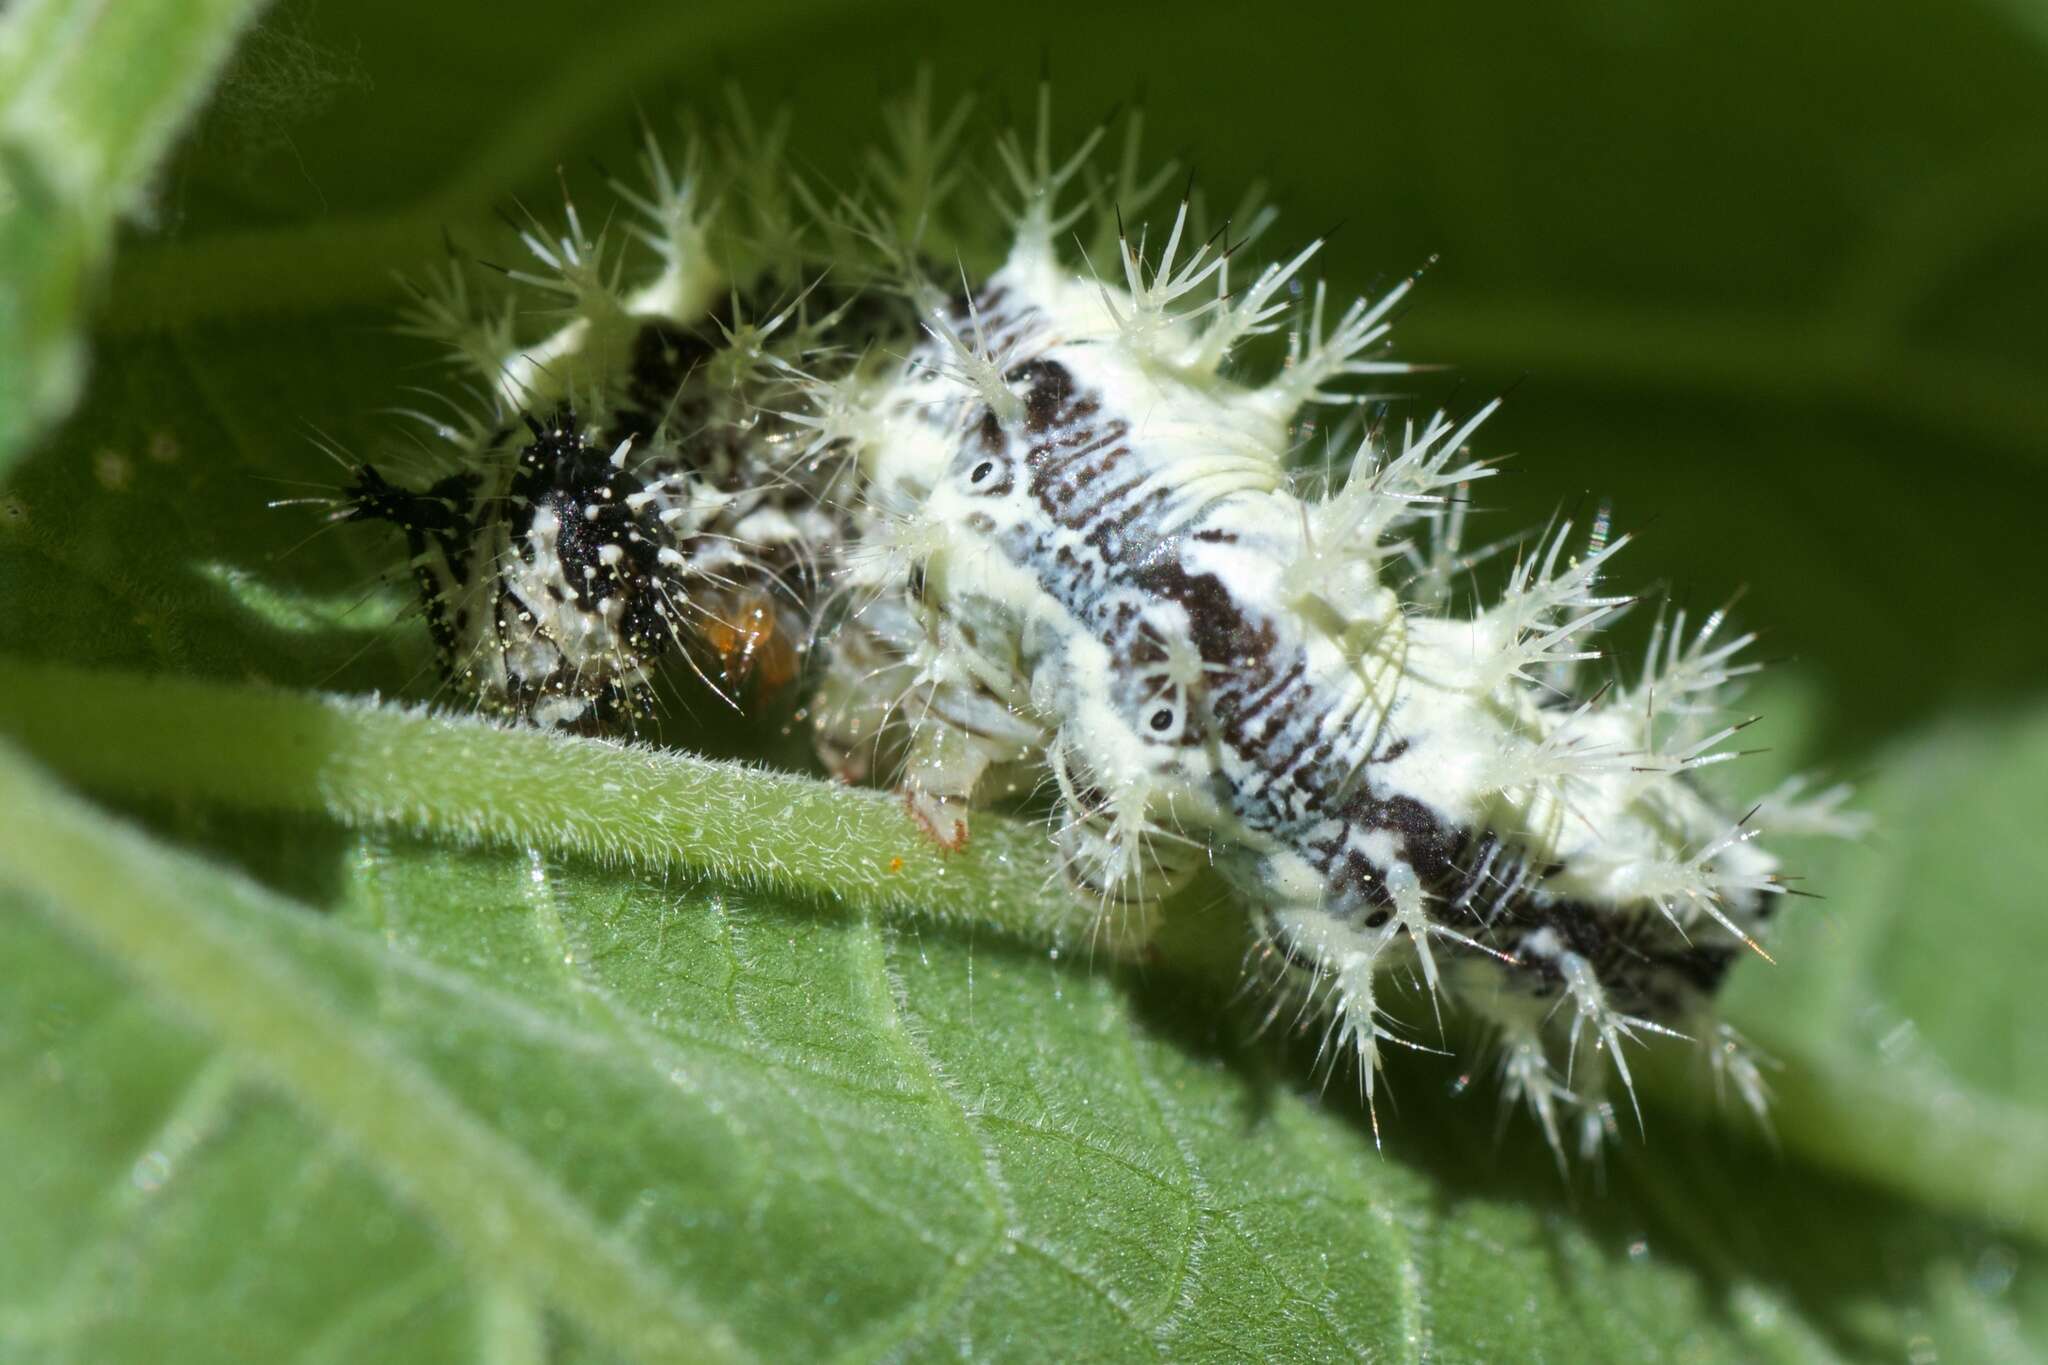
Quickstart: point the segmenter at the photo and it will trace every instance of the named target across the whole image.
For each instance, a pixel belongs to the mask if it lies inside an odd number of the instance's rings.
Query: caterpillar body
[[[773,597],[790,620],[831,622],[811,708],[819,756],[841,778],[893,782],[931,838],[957,848],[986,803],[1045,790],[1067,886],[1099,904],[1104,932],[1144,938],[1168,897],[1202,867],[1216,869],[1251,918],[1278,1016],[1294,1003],[1356,1067],[1370,1103],[1383,1046],[1403,1041],[1382,984],[1403,975],[1499,1029],[1505,1093],[1528,1105],[1552,1150],[1595,1152],[1617,1129],[1610,1084],[1633,1088],[1624,1048],[1656,1035],[1693,1038],[1759,1115],[1768,1098],[1760,1065],[1710,1013],[1713,993],[1736,956],[1758,946],[1786,886],[1749,813],[1711,800],[1694,774],[1732,754],[1727,703],[1753,666],[1720,614],[1660,621],[1639,675],[1585,692],[1592,634],[1631,603],[1604,582],[1622,545],[1603,515],[1523,544],[1494,603],[1454,610],[1458,582],[1500,546],[1466,547],[1467,491],[1494,471],[1469,445],[1492,410],[1352,430],[1334,466],[1304,467],[1296,455],[1312,409],[1361,406],[1348,381],[1407,369],[1384,355],[1390,314],[1409,284],[1330,316],[1324,289],[1301,278],[1319,243],[1256,271],[1183,200],[1152,251],[1123,222],[1162,182],[1137,178],[1133,137],[1117,175],[1088,187],[1094,139],[1056,163],[1042,98],[1036,140],[998,144],[1012,191],[1006,247],[980,280],[935,268],[959,115],[934,125],[920,85],[872,195],[807,207],[839,281],[834,299],[807,309],[801,269],[764,270],[749,289],[781,288],[780,346],[713,314],[704,217],[650,145],[651,195],[630,195],[664,264],[659,279],[631,296],[605,284],[582,237],[527,241],[576,315],[532,354],[464,326],[440,329],[489,376],[496,410],[532,414],[467,439],[470,467],[412,494],[363,471],[350,514],[405,525],[428,614],[457,680],[488,705],[546,723],[609,727],[636,709],[650,667],[691,629],[719,655],[737,592]],[[1239,354],[1254,337],[1285,333],[1278,372],[1254,377]],[[1061,239],[1089,208],[1104,210],[1094,252],[1063,253]],[[1845,793],[1835,789],[1783,818],[1826,829]]]

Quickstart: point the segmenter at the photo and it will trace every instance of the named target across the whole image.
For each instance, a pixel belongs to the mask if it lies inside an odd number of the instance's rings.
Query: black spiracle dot
[[[1173,711],[1163,708],[1154,712],[1150,718],[1150,725],[1153,731],[1162,733],[1170,729],[1173,723]]]
[[[1381,909],[1374,913],[1365,920],[1366,927],[1375,929],[1384,926],[1392,916],[1392,911]]]
[[[970,483],[978,485],[985,481],[994,471],[993,461],[985,460],[976,466],[970,475]]]

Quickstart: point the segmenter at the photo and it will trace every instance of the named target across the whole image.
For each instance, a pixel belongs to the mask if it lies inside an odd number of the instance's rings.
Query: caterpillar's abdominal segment
[[[1180,205],[1159,242],[1119,220],[1114,268],[1062,256],[1055,231],[1077,220],[1058,203],[1075,166],[1059,162],[1007,155],[1023,207],[1001,268],[929,309],[922,343],[893,372],[853,374],[834,397],[870,414],[853,441],[866,482],[837,571],[867,604],[840,634],[816,710],[820,752],[850,777],[894,768],[910,808],[942,844],[966,840],[972,807],[1018,789],[1017,773],[1050,773],[1059,860],[1074,891],[1099,901],[1111,928],[1143,933],[1161,899],[1207,862],[1235,887],[1292,994],[1354,1058],[1369,1102],[1384,1044],[1402,1041],[1381,983],[1402,975],[1498,1027],[1506,1092],[1529,1107],[1553,1149],[1595,1151],[1616,1128],[1610,1084],[1634,1094],[1629,1052],[1656,1035],[1701,1041],[1752,1108],[1763,1104],[1757,1065],[1710,1019],[1713,992],[1737,954],[1755,948],[1785,886],[1751,823],[1708,798],[1693,773],[1732,755],[1724,709],[1745,665],[1717,616],[1689,635],[1681,616],[1659,631],[1645,675],[1587,696],[1572,686],[1600,628],[1633,600],[1606,585],[1624,537],[1563,527],[1520,551],[1499,600],[1473,613],[1447,612],[1452,580],[1501,547],[1463,548],[1465,490],[1493,472],[1469,447],[1495,405],[1363,436],[1341,476],[1315,485],[1290,463],[1296,423],[1313,405],[1355,402],[1346,382],[1406,369],[1383,355],[1389,313],[1408,285],[1335,311],[1319,283],[1287,299],[1315,246],[1229,283],[1224,258]],[[1248,380],[1230,362],[1245,339],[1285,325],[1290,340],[1279,372]]]

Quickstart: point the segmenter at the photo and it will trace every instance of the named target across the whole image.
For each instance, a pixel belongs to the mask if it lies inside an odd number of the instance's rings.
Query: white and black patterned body
[[[1769,916],[1776,864],[1687,775],[1720,735],[1675,737],[1649,699],[1659,680],[1693,717],[1737,668],[1709,631],[1659,645],[1657,679],[1585,702],[1541,685],[1586,655],[1565,645],[1621,603],[1595,589],[1610,544],[1567,558],[1560,536],[1522,566],[1501,604],[1468,618],[1430,612],[1431,579],[1458,569],[1452,486],[1488,472],[1461,454],[1469,430],[1437,421],[1397,451],[1366,443],[1347,483],[1305,492],[1289,470],[1290,421],[1339,358],[1298,344],[1295,371],[1260,389],[1223,378],[1199,330],[1165,319],[1133,339],[1136,300],[1060,270],[1027,233],[1008,267],[935,320],[931,340],[874,401],[885,416],[861,455],[870,479],[867,509],[843,572],[874,602],[844,632],[819,709],[821,752],[855,774],[894,753],[911,807],[945,843],[967,838],[967,808],[1049,772],[1058,792],[1057,837],[1073,884],[1113,913],[1143,917],[1195,867],[1212,863],[1258,919],[1271,960],[1358,1050],[1369,1093],[1380,1041],[1391,1039],[1374,981],[1398,968],[1478,1009],[1505,1031],[1509,1088],[1529,1101],[1556,1146],[1559,1110],[1581,1104],[1581,1144],[1593,1148],[1614,1125],[1600,1082],[1626,1038],[1694,1026],[1728,965]],[[1716,1055],[1755,1105],[1763,1100],[1754,1063],[1718,1037]],[[1550,1018],[1562,1024],[1562,1051],[1542,1036]]]

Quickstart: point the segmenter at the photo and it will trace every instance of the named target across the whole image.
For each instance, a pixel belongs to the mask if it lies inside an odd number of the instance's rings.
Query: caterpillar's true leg
[[[1154,929],[1160,903],[1183,885],[1205,861],[1206,845],[1173,829],[1155,814],[1154,776],[1148,771],[1119,773],[1114,765],[1086,760],[1078,746],[1060,739],[1050,746],[1049,761],[1059,795],[1054,834],[1062,874],[1070,891],[1098,905],[1097,935],[1125,944],[1144,942]]]

